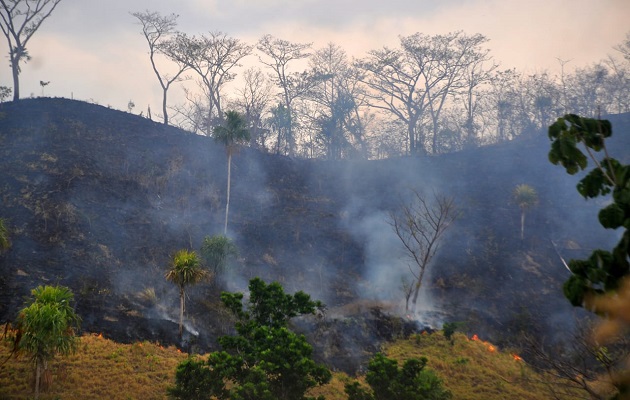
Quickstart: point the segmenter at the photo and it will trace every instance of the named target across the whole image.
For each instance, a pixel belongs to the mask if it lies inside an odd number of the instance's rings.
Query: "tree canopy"
[[[223,292],[221,296],[222,302],[238,320],[236,324],[236,335],[218,338],[222,350],[210,354],[206,361],[189,359],[179,365],[176,372],[176,385],[169,389],[169,394],[175,399],[249,399],[253,400],[310,399],[304,394],[312,387],[326,383],[332,378],[326,366],[316,364],[312,359],[312,349],[303,335],[297,335],[287,327],[289,319],[299,315],[313,313],[324,305],[320,302],[311,300],[309,295],[300,291],[293,295],[285,294],[281,284],[275,283],[267,284],[259,278],[253,278],[249,285],[250,296],[246,306],[243,302],[244,294]]]

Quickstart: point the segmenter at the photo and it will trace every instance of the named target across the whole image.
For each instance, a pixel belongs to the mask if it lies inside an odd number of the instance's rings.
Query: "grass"
[[[172,346],[165,348],[156,343],[142,342],[131,344],[118,344],[99,335],[86,335],[81,337],[77,354],[63,358],[58,357],[51,364],[53,383],[47,392],[40,396],[41,399],[62,399],[66,400],[93,399],[165,399],[166,388],[174,383],[174,372],[178,363],[188,356]],[[0,399],[27,399],[32,397],[32,389],[33,369],[26,356],[16,358],[12,358],[0,367]],[[10,349],[7,343],[0,343],[0,364],[8,357]]]
[[[166,399],[166,388],[174,383],[174,372],[177,364],[188,356],[174,347],[165,348],[156,343],[142,342],[131,344],[118,344],[101,336],[92,334],[80,337],[79,351],[74,355],[51,362],[53,377],[52,387],[40,397],[45,400],[60,399],[68,400],[79,399]],[[420,334],[386,345],[382,351],[389,357],[401,361],[408,358],[424,356],[429,359],[428,366],[442,378],[445,386],[452,392],[454,399],[467,399],[500,400],[506,399],[541,400],[551,398],[549,384],[558,390],[560,383],[535,372],[522,360],[518,360],[508,351],[501,351],[485,341],[467,339],[465,335],[457,333],[453,335],[453,344],[443,336],[441,332],[430,334]],[[27,399],[32,397],[32,366],[25,357],[9,359],[5,364],[0,364],[0,400],[9,399]],[[354,379],[342,373],[334,373],[332,381],[328,385],[311,390],[310,395],[324,395],[328,400],[346,399],[343,386]],[[0,342],[0,363],[8,357],[10,349],[8,343]],[[559,399],[575,399],[584,398],[583,393],[574,391]]]

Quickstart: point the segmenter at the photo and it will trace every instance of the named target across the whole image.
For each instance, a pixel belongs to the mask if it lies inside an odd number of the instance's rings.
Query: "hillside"
[[[549,142],[544,133],[503,144],[433,157],[362,161],[297,160],[244,149],[234,158],[230,232],[240,251],[239,263],[215,284],[200,285],[189,292],[187,333],[181,343],[176,336],[177,290],[162,278],[172,254],[180,248],[199,249],[204,236],[221,233],[226,181],[225,150],[211,139],[164,126],[141,117],[74,100],[40,98],[0,104],[0,214],[11,230],[12,249],[0,255],[0,324],[13,319],[31,288],[43,283],[60,283],[73,289],[85,332],[96,332],[121,342],[156,341],[196,352],[214,349],[216,336],[228,332],[231,323],[217,301],[220,290],[243,291],[253,276],[280,281],[289,292],[302,289],[329,306],[323,319],[298,321],[295,326],[314,338],[317,356],[337,368],[352,371],[386,340],[428,326],[439,328],[444,321],[465,321],[468,329],[500,345],[518,346],[516,334],[522,331],[555,341],[563,338],[572,328],[576,312],[561,295],[561,286],[568,274],[559,259],[586,255],[594,247],[610,244],[616,238],[596,223],[598,204],[582,200],[575,190],[576,179],[546,161]],[[421,312],[400,320],[401,277],[409,271],[397,252],[399,244],[385,218],[409,192],[411,188],[453,196],[462,214],[446,238],[424,287]],[[525,239],[520,239],[520,210],[511,201],[511,190],[524,182],[539,192],[539,205],[528,212]],[[629,160],[628,115],[612,118],[615,134],[612,151]]]
[[[53,361],[51,365],[53,380],[41,399],[81,399],[105,398],[113,400],[120,399],[166,399],[166,388],[174,384],[174,371],[178,363],[188,356],[175,348],[145,341],[131,344],[119,344],[95,334],[81,336],[79,350],[75,355]],[[453,399],[484,400],[496,400],[509,398],[533,400],[549,399],[552,392],[544,382],[555,384],[554,389],[560,400],[580,398],[580,392],[558,383],[551,378],[542,376],[508,351],[494,348],[489,351],[490,344],[471,340],[457,333],[453,345],[439,333],[428,334],[416,334],[407,340],[399,340],[387,347],[386,354],[402,363],[407,358],[425,356],[429,359],[429,366],[444,378],[444,384],[453,394]],[[31,365],[26,358],[11,358],[0,370],[0,399],[27,399],[30,392]],[[344,392],[344,384],[354,379],[343,373],[335,373],[330,383],[312,390],[311,395],[324,395],[327,400],[342,400],[347,398]],[[6,343],[0,343],[0,359],[5,360],[9,353]]]

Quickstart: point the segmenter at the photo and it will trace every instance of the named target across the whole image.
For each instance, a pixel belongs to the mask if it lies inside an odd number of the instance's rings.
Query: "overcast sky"
[[[160,109],[160,87],[150,67],[146,44],[137,21],[129,12],[151,10],[165,14],[178,13],[178,29],[192,35],[218,30],[253,45],[264,34],[299,43],[312,42],[315,50],[331,42],[343,48],[350,56],[363,57],[368,50],[397,45],[399,35],[407,36],[417,32],[431,35],[461,30],[470,35],[480,33],[490,39],[486,46],[503,69],[514,68],[524,72],[538,72],[545,70],[558,75],[560,70],[558,59],[570,61],[565,68],[586,67],[614,53],[613,46],[621,43],[630,28],[630,0],[176,0],[63,0],[26,46],[33,60],[21,68],[21,97],[42,95],[40,80],[51,82],[45,89],[45,95],[90,100],[119,109],[126,109],[129,100],[135,101],[137,113],[150,104],[155,113]],[[11,73],[6,57],[0,72],[0,85],[12,87]],[[4,37],[0,49],[4,57],[9,53]],[[173,90],[173,98],[180,96]]]

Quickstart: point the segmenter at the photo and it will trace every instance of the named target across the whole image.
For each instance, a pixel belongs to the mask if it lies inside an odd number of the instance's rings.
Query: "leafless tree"
[[[482,64],[489,59],[488,52],[481,47],[488,39],[479,34],[469,36],[460,31],[448,34],[430,36],[419,33],[400,38],[400,49],[385,48],[368,52],[368,57],[358,62],[357,66],[366,72],[364,82],[372,89],[370,106],[374,107],[388,112],[405,123],[407,127],[409,150],[411,154],[429,151],[438,152],[437,139],[441,114],[449,99],[471,86],[471,77],[475,70],[479,72]]]
[[[565,398],[566,394],[571,393],[575,394],[575,389],[583,390],[585,399],[610,399],[619,383],[620,374],[627,372],[627,362],[630,351],[628,337],[616,336],[614,342],[605,346],[595,340],[593,333],[596,329],[596,325],[591,321],[578,321],[577,329],[568,339],[566,345],[562,348],[550,349],[541,338],[530,336],[524,336],[521,342],[526,353],[531,357],[528,364],[541,372],[543,376],[548,376],[554,382],[546,382],[553,398]]]
[[[14,95],[13,100],[16,101],[20,99],[19,84],[19,75],[21,71],[20,64],[21,61],[27,62],[31,58],[27,50],[26,46],[33,35],[40,27],[44,20],[49,17],[61,0],[0,0],[0,27],[8,43],[10,65],[12,70],[13,82],[14,86],[13,91]]]
[[[391,213],[388,221],[402,244],[405,254],[410,260],[409,268],[413,278],[413,297],[410,311],[415,312],[418,297],[425,274],[439,248],[445,232],[450,227],[457,217],[457,212],[452,198],[434,193],[432,202],[419,192],[414,190],[411,202],[401,205],[398,210]]]
[[[200,80],[199,85],[208,100],[206,131],[207,135],[212,132],[213,118],[217,118],[220,122],[224,117],[224,113],[222,109],[222,101],[221,97],[224,86],[235,78],[234,68],[240,66],[240,61],[251,53],[252,47],[242,42],[238,39],[232,38],[221,32],[210,32],[209,34],[198,37],[190,37],[182,33],[178,34],[165,49],[165,53],[171,58],[187,66],[198,74]]]
[[[163,124],[168,125],[167,93],[172,83],[179,81],[182,75],[189,67],[180,60],[171,58],[176,63],[176,69],[172,75],[160,73],[156,63],[156,59],[160,54],[164,54],[163,49],[168,47],[168,41],[175,33],[176,21],[179,15],[173,14],[163,16],[157,12],[147,11],[143,12],[136,12],[131,14],[138,19],[142,27],[142,31],[149,47],[149,55],[152,68],[159,82],[163,92],[162,106],[163,118]]]
[[[264,123],[265,115],[269,110],[273,95],[272,91],[273,85],[265,76],[260,69],[248,68],[243,75],[243,86],[235,92],[239,95],[235,102],[236,106],[242,110],[247,121],[250,132],[252,144],[261,149],[268,150],[268,146],[267,139],[269,130],[265,128]]]
[[[257,48],[266,58],[259,57],[261,62],[273,70],[273,81],[281,90],[282,102],[283,108],[287,114],[288,119],[288,123],[286,127],[286,136],[288,152],[288,156],[294,156],[296,148],[296,140],[293,127],[293,104],[294,100],[305,94],[312,85],[310,77],[312,76],[306,72],[289,72],[288,68],[288,64],[295,61],[307,58],[311,55],[308,51],[311,47],[311,43],[302,44],[298,43],[294,43],[281,39],[276,38],[271,35],[265,35],[258,41]],[[278,140],[277,148],[280,148],[280,136]]]

